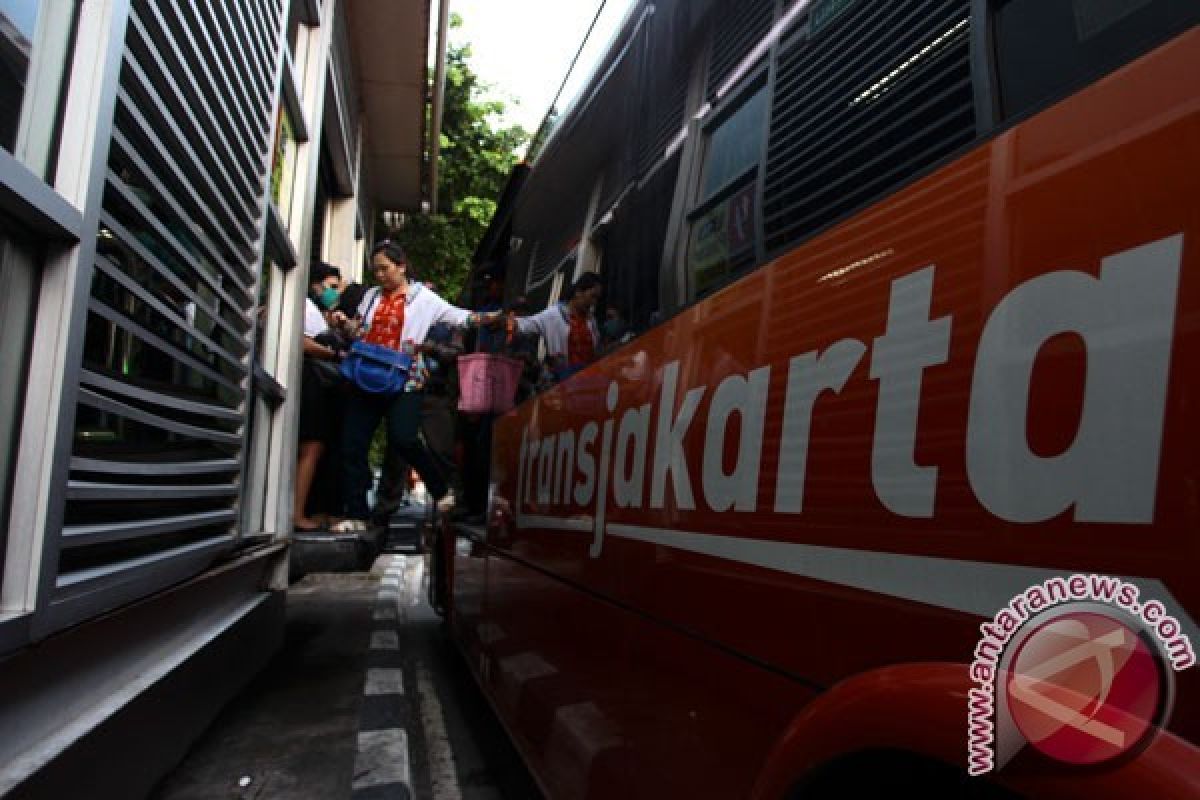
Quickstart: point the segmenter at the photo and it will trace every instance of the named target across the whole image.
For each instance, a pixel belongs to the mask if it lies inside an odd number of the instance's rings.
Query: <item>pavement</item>
[[[420,552],[423,529],[430,515],[429,507],[422,503],[413,503],[400,507],[388,521],[387,526],[375,525],[360,533],[333,533],[329,531],[293,532],[290,554],[290,575],[294,582],[311,573],[345,573],[369,570],[379,552]]]
[[[384,554],[365,572],[308,574],[290,587],[285,645],[265,671],[226,708],[185,759],[157,788],[152,800],[269,800],[304,800],[414,798],[437,800],[523,800],[542,797],[427,601],[428,556],[420,554]]]

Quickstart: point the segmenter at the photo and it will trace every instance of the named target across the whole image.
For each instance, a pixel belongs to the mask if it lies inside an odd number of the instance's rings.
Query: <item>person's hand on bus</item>
[[[505,324],[507,320],[507,315],[505,311],[479,312],[479,327],[498,328]]]

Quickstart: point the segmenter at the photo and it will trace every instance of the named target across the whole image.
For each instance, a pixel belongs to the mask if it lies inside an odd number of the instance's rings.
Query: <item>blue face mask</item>
[[[336,288],[327,286],[320,295],[319,302],[322,307],[326,310],[331,310],[337,303],[339,298],[339,294]]]

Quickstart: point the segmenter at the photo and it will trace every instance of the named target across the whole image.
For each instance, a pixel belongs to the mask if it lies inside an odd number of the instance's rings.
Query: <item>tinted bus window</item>
[[[767,93],[764,86],[758,90],[710,131],[705,160],[702,198],[706,199],[759,163],[761,144],[767,109]]]
[[[995,33],[1002,111],[1005,116],[1012,116],[1044,104],[1072,88],[1080,86],[1138,56],[1172,35],[1200,21],[1200,4],[1193,0],[1073,0],[1069,2],[1047,2],[1043,0],[1009,0],[998,5],[995,20]]]
[[[731,277],[753,266],[755,262],[756,220],[755,197],[768,107],[766,86],[760,86],[719,116],[714,124],[705,131],[706,141],[699,206],[691,213],[688,249],[688,263],[695,295],[701,295],[721,285]]]

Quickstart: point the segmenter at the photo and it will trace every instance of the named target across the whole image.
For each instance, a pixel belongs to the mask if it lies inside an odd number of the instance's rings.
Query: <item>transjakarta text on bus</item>
[[[987,510],[1003,520],[1026,523],[1048,520],[1071,508],[1076,521],[1136,524],[1152,522],[1183,239],[1177,234],[1103,259],[1099,277],[1075,270],[1049,271],[1014,288],[998,303],[983,327],[975,358],[965,442],[967,474],[976,497]],[[914,462],[922,370],[947,362],[954,317],[929,318],[936,264],[893,280],[884,332],[872,345],[850,338],[789,358],[773,511],[780,514],[801,514],[813,406],[822,391],[840,392],[870,349],[869,377],[879,383],[872,456],[872,485],[881,503],[894,514],[915,518],[933,517],[939,467]],[[544,520],[572,521],[564,527],[594,532],[591,556],[601,555],[608,493],[617,509],[664,508],[668,481],[678,509],[695,510],[697,500],[683,444],[709,386],[688,387],[677,407],[679,361],[662,366],[659,401],[626,410],[621,416],[549,434],[526,427],[522,434],[517,481],[519,523],[532,511]],[[707,416],[699,483],[707,507],[714,513],[758,511],[763,443],[772,370],[770,365],[725,377],[714,390]],[[1041,347],[1052,338],[1065,333],[1078,336],[1086,344],[1087,370],[1078,429],[1069,447],[1053,457],[1040,456],[1029,447],[1026,426],[1033,368]],[[727,472],[722,464],[728,427],[733,414],[740,415],[735,467]],[[609,383],[604,404],[611,416],[620,402],[620,386]],[[581,518],[577,510],[594,508],[594,513]],[[658,422],[651,442],[651,419]],[[555,509],[565,516],[544,517]]]

